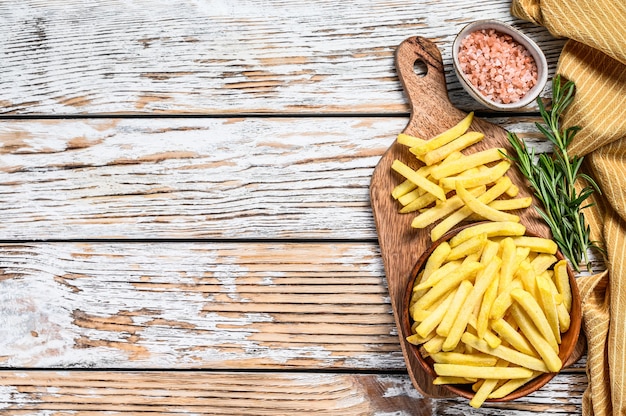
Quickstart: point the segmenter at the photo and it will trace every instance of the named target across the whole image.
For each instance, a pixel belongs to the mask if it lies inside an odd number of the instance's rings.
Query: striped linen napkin
[[[572,154],[585,155],[585,168],[596,180],[602,189],[602,196],[596,195],[596,207],[583,211],[592,230],[592,238],[599,240],[606,249],[608,258],[606,271],[595,275],[579,277],[578,282],[581,293],[583,310],[583,327],[587,340],[587,372],[589,384],[583,396],[583,415],[626,415],[626,0],[512,0],[511,11],[513,15],[546,27],[554,36],[568,39],[558,60],[557,73],[576,84],[575,99],[564,116],[563,123],[567,126],[577,125],[582,128],[568,150]]]

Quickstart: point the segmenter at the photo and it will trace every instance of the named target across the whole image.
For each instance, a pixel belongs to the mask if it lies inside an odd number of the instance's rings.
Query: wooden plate
[[[423,395],[434,397],[452,397],[449,390],[432,384],[432,376],[424,371],[413,355],[406,354],[410,345],[405,339],[408,335],[401,324],[403,297],[412,270],[418,259],[431,245],[430,234],[431,227],[419,230],[413,229],[410,225],[414,215],[399,213],[398,202],[391,197],[392,188],[404,180],[390,169],[395,158],[416,169],[419,163],[406,147],[394,141],[390,148],[385,152],[374,170],[370,186],[370,197],[393,310],[400,340],[408,371],[414,385]],[[396,50],[396,69],[411,107],[411,115],[404,133],[427,139],[457,124],[466,114],[454,106],[448,97],[441,54],[437,46],[430,40],[420,37],[411,37],[402,42]],[[509,154],[513,154],[504,129],[474,116],[470,130],[483,132],[486,138],[465,151],[466,154],[494,147],[505,147]],[[551,237],[549,229],[533,208],[519,213],[522,222],[529,232],[544,237]],[[531,195],[520,172],[513,166],[507,174],[520,189],[520,197]],[[570,365],[579,359],[585,344],[579,341],[579,346],[566,365]],[[428,70],[424,76],[417,75],[414,69],[419,60]]]

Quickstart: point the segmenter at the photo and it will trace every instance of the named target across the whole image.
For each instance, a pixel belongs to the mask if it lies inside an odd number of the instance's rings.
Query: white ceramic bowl
[[[452,54],[454,70],[464,89],[476,100],[485,106],[491,109],[501,111],[512,110],[527,106],[537,98],[544,88],[546,84],[548,76],[548,67],[545,56],[539,47],[530,39],[518,30],[507,24],[494,20],[479,20],[467,25],[458,33],[453,44]],[[493,29],[501,33],[510,35],[514,40],[526,48],[530,53],[534,59],[537,66],[537,82],[533,88],[523,97],[518,101],[512,103],[504,104],[489,100],[478,91],[472,84],[460,68],[459,59],[459,50],[461,45],[461,41],[469,34],[475,31],[484,29]]]

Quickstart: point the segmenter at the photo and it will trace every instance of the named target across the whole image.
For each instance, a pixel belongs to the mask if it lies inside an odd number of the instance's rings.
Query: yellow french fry
[[[522,236],[526,231],[526,227],[520,223],[510,222],[487,222],[468,227],[462,230],[449,240],[450,247],[454,247],[469,239],[479,234],[485,233],[488,237],[509,236]]]
[[[504,379],[525,378],[532,376],[533,371],[527,368],[517,367],[484,367],[452,364],[436,363],[434,365],[435,372],[440,376],[452,376],[472,378]]]
[[[435,248],[427,260],[424,267],[422,276],[420,281],[426,281],[432,273],[438,269],[443,265],[447,258],[451,250],[451,248],[448,242],[444,241]]]
[[[474,383],[474,380],[460,377],[456,377],[448,376],[443,377],[439,376],[432,380],[434,385],[456,384],[467,384]]]
[[[413,293],[426,289],[430,288],[434,286],[440,282],[440,281],[458,270],[463,263],[459,261],[451,261],[447,262],[437,269],[428,274],[427,278],[422,281],[417,285],[413,286]]]
[[[488,206],[494,209],[501,211],[508,211],[530,207],[532,203],[532,197],[521,197],[523,198],[503,199],[495,200],[488,204]]]
[[[534,372],[530,377],[522,379],[515,379],[509,380],[505,383],[492,392],[488,397],[490,399],[497,399],[502,398],[506,396],[529,382],[534,379],[542,373],[539,372]]]
[[[467,264],[465,267],[456,269],[455,271],[451,273],[444,279],[438,282],[415,303],[416,308],[426,309],[439,298],[445,295],[450,291],[458,286],[464,280],[470,279],[470,277],[474,275],[485,266],[477,262],[476,262]]]
[[[414,183],[428,192],[432,194],[439,199],[444,201],[446,200],[446,196],[442,188],[438,185],[432,182],[420,175],[415,171],[400,161],[396,159],[392,164],[391,168],[407,179]]]
[[[514,198],[518,195],[519,191],[519,187],[518,187],[514,184],[512,184],[505,192],[509,197]],[[532,197],[528,197],[528,199],[531,199],[528,205],[529,207],[532,202]],[[527,199],[525,198],[520,198],[523,199]]]
[[[525,290],[528,292],[536,299],[538,298],[538,294],[536,286],[536,276],[530,262],[526,260],[521,262],[515,275],[517,277],[521,280]]]
[[[539,237],[523,236],[517,236],[519,237],[514,237],[514,241],[517,246],[525,247],[529,247],[531,251],[538,253],[542,253],[555,254],[558,248],[556,244],[553,240],[548,239]]]
[[[441,363],[467,365],[482,366],[495,366],[497,362],[497,358],[486,354],[470,354],[451,352],[439,352],[431,355],[434,362]]]
[[[413,219],[411,226],[414,228],[423,228],[427,227],[436,221],[457,210],[465,205],[459,195],[455,195],[439,205],[437,205],[428,209]],[[485,192],[486,188],[485,186],[474,188],[468,191],[472,195],[479,195]]]
[[[458,315],[465,300],[474,287],[469,280],[464,280],[455,293],[451,303],[438,323],[431,328],[427,326],[427,329],[434,329],[436,325],[436,334],[443,336],[448,336],[451,328]]]
[[[506,236],[500,243],[502,254],[501,256],[502,262],[500,273],[499,289],[500,287],[499,293],[510,284],[511,280],[512,281],[516,265],[516,258],[517,248],[512,238]]]
[[[480,408],[487,399],[490,394],[494,391],[499,382],[499,379],[486,379],[477,389],[475,394],[472,398],[469,403],[471,407],[476,408]],[[498,360],[496,364],[497,367],[507,367],[509,363],[504,360]]]
[[[467,311],[473,311],[479,304],[490,282],[494,279],[500,268],[501,260],[496,257],[485,267],[481,270],[477,272],[476,280],[472,291],[463,304],[462,309],[466,313],[458,315],[450,330],[448,335],[441,349],[448,352],[456,347],[466,329],[470,316]]]
[[[397,137],[397,142],[404,145],[408,147],[413,147],[422,145],[427,142],[427,141],[405,133],[400,133]]]
[[[450,215],[433,228],[431,232],[431,240],[435,241],[442,237],[446,232],[472,214],[473,211],[468,207],[464,206]],[[479,201],[487,204],[502,194],[511,182],[508,177],[503,177],[498,179],[494,185],[484,193],[478,197]]]
[[[445,159],[450,154],[456,151],[460,151],[480,141],[484,138],[484,133],[471,131],[464,134],[452,141],[446,144],[424,154],[423,155],[424,163],[428,166],[432,165]]]
[[[487,164],[505,158],[501,151],[504,152],[504,149],[496,148],[489,148],[489,149],[473,153],[454,161],[440,164],[436,166],[431,170],[431,174],[434,179],[438,180],[458,174],[472,168]]]
[[[500,336],[504,340],[517,350],[530,356],[536,356],[536,352],[533,350],[532,346],[524,336],[513,327],[504,319],[498,319],[491,322],[491,326]]]
[[[412,182],[407,179],[405,181],[395,187],[392,191],[392,198],[397,199],[402,196],[414,190],[417,186]]]
[[[456,291],[456,293],[452,292],[446,297],[444,301],[423,320],[417,327],[415,331],[419,336],[425,337],[437,328],[437,327],[449,311],[453,300],[457,296],[455,296],[461,289],[464,285],[462,284],[466,282],[471,286],[472,285],[468,281],[464,281]]]
[[[539,275],[550,268],[555,262],[556,264],[557,259],[554,255],[546,253],[540,253],[532,260],[531,265],[536,275]]]
[[[499,293],[492,306],[490,313],[490,319],[494,320],[503,318],[509,308],[512,304],[513,300],[511,296],[511,291],[518,288],[523,288],[522,282],[518,279],[514,279],[509,286]]]
[[[567,264],[566,260],[561,260],[555,264],[554,269],[554,274],[555,284],[559,292],[563,298],[563,303],[568,313],[572,312],[571,311],[572,299],[572,294],[570,285],[569,280],[569,276],[567,270]]]
[[[415,155],[423,155],[448,143],[458,138],[466,132],[471,124],[473,119],[473,112],[470,112],[458,123],[454,126],[437,135],[430,140],[417,143],[413,146]]]
[[[536,298],[527,291],[522,289],[516,289],[511,292],[512,298],[517,302],[531,319],[534,324],[542,335],[544,339],[548,342],[556,353],[559,349],[557,341],[553,333],[549,323],[543,310],[537,301]]]
[[[518,304],[513,304],[510,309],[511,313],[525,336],[542,358],[547,367],[550,372],[559,372],[562,366],[562,362],[551,345],[542,335],[535,326],[533,322]]]
[[[486,333],[488,329],[489,323],[489,315],[492,306],[497,296],[498,292],[499,279],[496,275],[486,290],[482,300],[479,312],[477,319],[477,325],[476,329],[478,338],[484,339]]]
[[[466,189],[482,185],[486,185],[495,182],[500,178],[502,178],[511,166],[510,162],[506,161],[501,161],[493,167],[486,169],[470,178],[456,178],[452,177],[448,178],[444,178],[440,180],[440,186],[453,190],[456,186],[456,182],[460,182]]]
[[[506,346],[501,345],[495,348],[490,347],[485,340],[481,340],[476,336],[468,332],[465,332],[462,337],[462,341],[466,344],[471,346],[475,349],[486,354],[491,355],[529,369],[544,372],[548,372],[548,368],[544,361],[536,357],[521,352]]]
[[[448,261],[461,259],[472,253],[481,251],[488,241],[486,232],[476,236],[452,248],[446,260]]]
[[[442,346],[444,341],[445,341],[445,337],[439,336],[440,335],[436,335],[428,341],[423,344],[422,343],[422,348],[430,355],[441,351]]]
[[[401,208],[399,212],[405,214],[403,213],[408,213],[417,211],[422,209],[426,207],[434,202],[438,201],[436,196],[427,192],[425,192],[420,196],[416,198],[402,208]]]
[[[467,191],[463,186],[461,182],[456,182],[456,194],[461,197],[466,206],[472,211],[482,217],[489,220],[494,221],[507,222],[505,221],[515,222],[519,222],[520,220],[519,216],[501,211],[499,211],[482,202]]]
[[[559,345],[561,342],[561,333],[558,318],[557,306],[551,291],[549,284],[542,275],[538,275],[536,278],[540,304],[543,310],[550,327],[557,342]]]

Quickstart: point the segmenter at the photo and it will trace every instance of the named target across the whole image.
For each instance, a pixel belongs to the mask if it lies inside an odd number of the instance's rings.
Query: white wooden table
[[[462,91],[452,72],[450,47],[456,32],[469,21],[495,17],[523,29],[544,49],[553,74],[562,43],[544,30],[511,17],[508,0],[389,1],[205,0],[148,1],[2,0],[0,7],[0,414],[15,415],[124,414],[171,414],[484,415],[579,414],[586,380],[584,358],[536,393],[514,402],[471,409],[464,399],[425,399],[409,383],[394,324],[368,196],[369,179],[377,161],[408,121],[408,106],[395,73],[393,55],[396,46],[407,37],[417,35],[433,39],[442,50],[451,100],[459,107],[513,130],[540,149],[548,149],[534,128],[536,107],[514,114],[489,114]]]

